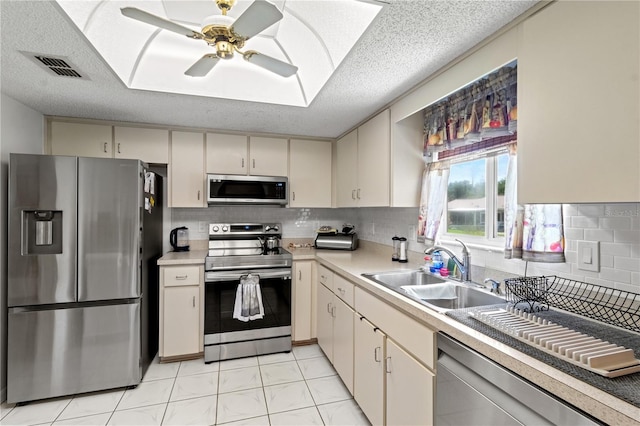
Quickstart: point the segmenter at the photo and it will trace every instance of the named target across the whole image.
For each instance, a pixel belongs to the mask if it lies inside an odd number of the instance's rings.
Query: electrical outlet
[[[314,224],[314,229],[316,230],[320,228],[320,223],[319,221],[315,221]]]
[[[201,233],[206,233],[207,231],[207,222],[204,222],[200,221],[198,231]]]
[[[416,241],[417,239],[417,237],[416,226],[409,226],[408,229],[408,236],[410,241]]]
[[[371,226],[371,235],[375,235],[375,225],[372,221]]]

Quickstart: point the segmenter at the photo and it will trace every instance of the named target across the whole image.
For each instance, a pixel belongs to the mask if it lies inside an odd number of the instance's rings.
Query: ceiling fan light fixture
[[[221,59],[232,59],[234,52],[234,45],[229,42],[224,40],[220,40],[215,43],[216,52],[218,57]]]

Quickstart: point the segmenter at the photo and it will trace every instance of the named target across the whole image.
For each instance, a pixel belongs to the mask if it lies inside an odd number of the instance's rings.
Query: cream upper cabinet
[[[248,171],[248,136],[207,133],[206,138],[206,172],[214,174],[229,174],[246,175]]]
[[[323,141],[291,139],[289,150],[289,184],[290,188],[289,207],[331,207],[331,181],[332,166],[331,162],[332,148],[331,143]]]
[[[50,147],[52,155],[82,156],[87,157],[112,158],[113,154],[113,133],[112,126],[106,125],[83,123],[71,123],[67,122],[51,121],[49,129],[50,131]]]
[[[390,110],[385,110],[350,133],[336,142],[336,201],[337,207],[351,207],[355,206],[368,207],[389,206],[390,170]]]
[[[204,137],[203,133],[190,132],[182,132],[172,131],[171,154],[169,170],[170,192],[170,203],[169,207],[206,207],[206,200],[204,186],[205,181],[204,174],[204,161],[203,157],[204,149]]]
[[[388,108],[358,128],[358,159],[357,163],[358,179],[357,197],[359,206],[366,207],[389,206],[390,164],[390,114]]]
[[[249,137],[249,174],[260,176],[288,176],[288,139],[261,137]]]
[[[148,163],[168,164],[169,152],[169,131],[165,129],[158,129],[114,126],[114,158],[139,159]]]
[[[358,181],[357,165],[358,157],[358,130],[356,129],[343,137],[336,142],[336,177],[335,181],[336,201],[337,207],[353,207],[357,206],[357,200],[356,196]]]
[[[293,264],[293,278],[292,282],[293,290],[293,334],[293,341],[307,341],[313,338],[313,321],[315,309],[314,290],[314,265],[315,261],[295,261]]]
[[[518,200],[523,203],[640,202],[640,127],[637,122],[640,115],[639,77],[640,71],[640,2],[617,1],[597,2],[554,2],[521,24],[518,48]]]

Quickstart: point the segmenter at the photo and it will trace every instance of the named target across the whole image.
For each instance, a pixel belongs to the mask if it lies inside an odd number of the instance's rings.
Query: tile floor
[[[293,347],[292,352],[205,364],[202,359],[189,361],[161,364],[155,360],[148,370],[141,384],[136,389],[98,392],[71,397],[50,399],[17,407],[4,403],[0,406],[0,425],[255,425],[369,425],[368,421],[318,346]]]

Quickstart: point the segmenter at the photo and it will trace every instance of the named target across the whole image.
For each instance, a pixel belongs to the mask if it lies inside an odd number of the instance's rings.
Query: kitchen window
[[[448,183],[447,200],[445,205],[443,239],[452,239],[459,238],[480,244],[498,245],[503,244],[504,232],[504,203],[505,183],[507,171],[508,155],[504,148],[496,151],[452,161]]]

